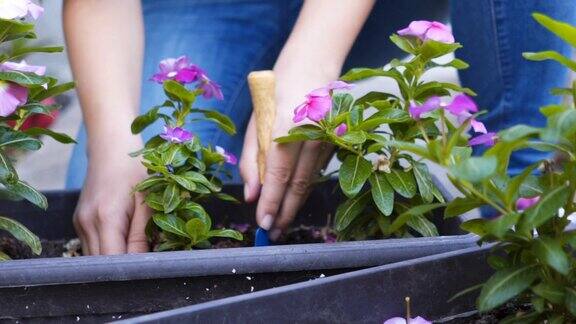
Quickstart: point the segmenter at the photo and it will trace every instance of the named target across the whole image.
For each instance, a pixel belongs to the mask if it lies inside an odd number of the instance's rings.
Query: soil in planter
[[[510,302],[490,312],[486,313],[475,313],[468,316],[460,316],[450,319],[434,322],[437,323],[462,324],[496,324],[501,322],[505,319],[514,314],[520,315],[528,313],[531,309],[529,305],[525,304],[526,305],[519,304],[515,302]]]
[[[34,255],[30,249],[26,245],[10,236],[2,236],[0,239],[0,250],[7,254],[13,259],[21,259],[55,257],[72,257],[81,255],[81,247],[78,239],[68,240],[56,240],[52,241],[44,240],[41,241],[43,249],[40,256]],[[318,243],[331,243],[336,241],[336,235],[330,228],[317,226],[302,226],[291,228],[274,244],[278,245],[293,244]],[[243,241],[221,238],[212,240],[213,243],[212,248],[218,248],[249,247],[254,245],[254,234],[257,227],[247,224],[231,224],[228,226],[243,233],[244,237]]]

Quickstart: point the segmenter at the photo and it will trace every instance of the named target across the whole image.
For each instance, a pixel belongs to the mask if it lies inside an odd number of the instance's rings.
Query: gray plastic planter
[[[405,316],[404,297],[410,296],[412,303],[412,316],[420,315],[430,320],[442,322],[452,318],[468,316],[474,309],[474,301],[477,296],[477,291],[450,301],[451,297],[464,290],[485,281],[493,272],[486,262],[487,248],[471,248],[463,250],[450,252],[347,273],[244,295],[232,297],[177,309],[143,316],[116,322],[125,324],[158,323],[381,323],[386,319],[397,316]]]
[[[461,235],[458,218],[438,224],[443,236],[431,238],[396,239],[326,244],[307,244],[264,247],[137,254],[118,256],[97,256],[70,258],[45,258],[0,262],[0,319],[14,319],[46,321],[91,321],[100,322],[166,310],[295,283],[365,268],[475,246],[476,237],[469,235]],[[0,214],[16,218],[41,237],[49,240],[68,239],[75,236],[70,219],[78,197],[78,192],[55,192],[47,194],[51,206],[46,213],[25,203],[1,203]],[[335,183],[327,183],[313,192],[309,201],[299,214],[295,224],[324,225],[327,213],[333,213],[338,198],[334,193]],[[216,221],[225,219],[235,222],[253,222],[254,206],[225,205],[218,203],[208,207]],[[225,191],[240,197],[242,187],[230,186]]]

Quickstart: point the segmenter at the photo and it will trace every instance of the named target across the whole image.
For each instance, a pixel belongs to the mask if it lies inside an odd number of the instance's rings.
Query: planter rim
[[[493,245],[487,245],[480,247],[474,247],[432,255],[369,268],[317,279],[311,281],[298,283],[230,297],[207,302],[141,316],[114,322],[123,324],[132,323],[145,323],[152,322],[159,323],[170,317],[208,310],[249,300],[259,299],[266,300],[268,296],[286,294],[304,288],[312,289],[344,280],[356,278],[391,270],[415,265],[428,262],[435,262],[454,257],[467,255],[490,250]]]
[[[153,252],[134,254],[103,256],[86,256],[70,258],[44,258],[8,261],[0,263],[0,287],[14,287],[66,283],[80,283],[110,281],[123,281],[156,278],[170,278],[215,275],[236,275],[254,273],[310,270],[378,266],[377,260],[385,258],[393,262],[407,259],[406,253],[411,254],[408,258],[417,258],[427,255],[442,253],[449,251],[467,248],[475,244],[478,237],[472,234],[467,235],[343,242],[330,243],[301,244],[258,247],[250,247],[185,251],[163,252]]]

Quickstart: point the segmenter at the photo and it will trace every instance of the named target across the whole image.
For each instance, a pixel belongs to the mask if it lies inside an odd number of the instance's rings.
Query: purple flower
[[[229,152],[228,152],[223,148],[219,146],[215,146],[215,151],[219,154],[224,157],[226,163],[233,165],[236,165],[238,161],[236,156],[233,153]]]
[[[10,115],[15,111],[18,106],[25,104],[28,98],[28,89],[15,83],[10,82],[6,81],[0,81],[0,117],[6,117]]]
[[[383,324],[408,324],[406,323],[415,324],[431,324],[433,323],[429,321],[419,316],[415,318],[410,318],[410,319],[407,323],[406,318],[401,317],[397,317],[391,318],[385,321]]]
[[[215,82],[209,79],[205,73],[201,72],[199,79],[200,79],[200,82],[197,87],[198,89],[202,89],[203,93],[202,94],[205,99],[207,99],[214,98],[218,100],[222,100],[223,99],[223,95],[221,89],[221,87]]]
[[[533,197],[523,198],[519,198],[516,202],[516,210],[521,211],[523,211],[533,206],[539,202],[540,198],[540,196],[535,196]]]
[[[294,122],[299,122],[307,118],[313,121],[318,122],[323,119],[332,107],[332,98],[331,100],[329,89],[325,87],[311,91],[306,97],[306,101],[297,107],[296,107],[294,111],[295,115],[293,119]]]
[[[0,3],[0,19],[16,19],[23,18],[29,14],[33,19],[37,19],[44,11],[44,8],[36,4],[29,0],[2,0]]]
[[[230,226],[233,229],[242,233],[245,233],[250,229],[251,225],[247,223],[242,223],[238,224],[234,223],[231,223]]]
[[[160,62],[159,67],[159,72],[158,72],[152,76],[151,80],[161,84],[167,80],[174,80],[183,84],[195,82],[203,73],[201,69],[195,65],[191,64],[186,56],[181,56],[177,58],[168,58]]]
[[[164,126],[164,131],[160,135],[160,137],[167,141],[174,143],[182,143],[190,141],[193,137],[192,133],[187,131],[184,129],[180,127],[175,127],[173,128],[168,126]]]
[[[34,73],[39,76],[43,76],[44,75],[46,71],[46,67],[42,66],[28,65],[26,61],[22,60],[20,63],[7,61],[1,64],[0,65],[0,72],[12,71],[29,72]]]
[[[354,88],[354,86],[353,84],[349,84],[343,81],[337,80],[335,81],[333,81],[328,84],[327,87],[330,90],[350,90]]]
[[[423,114],[437,109],[441,107],[441,102],[439,97],[435,96],[429,98],[421,105],[419,105],[412,103],[409,108],[409,112],[411,116],[414,120],[419,120]]]
[[[479,145],[494,146],[496,141],[498,137],[496,133],[492,132],[487,132],[486,134],[482,134],[471,139],[470,138],[469,145],[474,146]]]
[[[419,21],[414,21],[410,23],[408,27],[400,30],[397,33],[402,36],[415,36],[423,41],[432,40],[444,43],[454,43],[455,40],[449,28],[445,25],[439,22],[433,21],[426,21],[423,20]]]
[[[348,127],[347,127],[346,123],[341,123],[340,125],[336,127],[335,132],[336,136],[340,137],[344,135],[347,131]]]
[[[478,121],[475,119],[471,119],[470,124],[473,129],[476,133],[480,133],[487,134],[488,132],[485,126],[482,122]]]
[[[446,108],[450,113],[456,116],[460,116],[464,114],[469,114],[474,113],[479,111],[476,104],[470,97],[465,94],[460,94],[455,96],[453,100]]]

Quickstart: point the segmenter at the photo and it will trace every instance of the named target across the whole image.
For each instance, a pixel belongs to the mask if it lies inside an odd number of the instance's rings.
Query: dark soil
[[[521,305],[514,302],[510,302],[490,312],[486,313],[478,313],[472,314],[468,316],[460,317],[439,321],[436,323],[463,324],[496,324],[501,322],[505,319],[513,315],[517,315],[519,316],[530,312],[530,305]]]
[[[73,240],[68,241],[62,240],[51,241],[43,240],[41,241],[43,249],[41,255],[37,256],[32,253],[29,247],[15,239],[8,236],[2,236],[0,239],[0,250],[7,254],[13,259],[26,259],[35,258],[58,257],[66,256],[67,257],[80,256],[81,252],[79,244]],[[335,242],[336,235],[332,230],[326,227],[312,226],[302,226],[291,228],[274,243],[276,245],[313,243],[330,243]],[[227,226],[243,233],[244,237],[244,241],[238,241],[230,239],[212,239],[212,248],[218,248],[249,247],[254,245],[254,235],[256,228],[248,224],[231,224]]]

